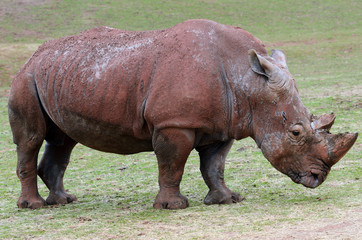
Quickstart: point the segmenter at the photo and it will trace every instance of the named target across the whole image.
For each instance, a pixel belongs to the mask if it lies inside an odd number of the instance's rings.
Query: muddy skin
[[[9,117],[18,156],[17,174],[21,183],[21,194],[17,204],[21,208],[39,208],[47,204],[64,204],[76,201],[76,197],[64,191],[63,178],[72,150],[77,143],[102,151],[120,154],[132,154],[147,151],[154,151],[158,161],[160,189],[153,206],[160,209],[179,209],[188,207],[187,198],[181,194],[179,187],[187,159],[193,148],[200,154],[200,171],[210,190],[204,200],[205,204],[224,204],[240,202],[243,198],[226,186],[224,179],[225,158],[234,140],[252,137],[270,163],[277,169],[288,176],[295,182],[311,188],[317,187],[325,180],[332,166],[347,153],[357,138],[357,133],[333,134],[329,132],[334,120],[335,115],[312,116],[301,102],[293,76],[289,73],[284,53],[275,49],[269,57],[262,42],[244,30],[207,20],[190,20],[164,30],[133,32],[104,27],[95,28],[76,35],[44,43],[20,70],[12,84],[9,100]],[[39,195],[37,185],[37,173],[51,191],[46,201]],[[37,167],[38,150],[45,140],[46,144],[45,153]]]

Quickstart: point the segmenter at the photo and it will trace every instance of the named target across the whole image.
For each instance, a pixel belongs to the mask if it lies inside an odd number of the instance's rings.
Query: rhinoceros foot
[[[59,192],[57,193],[50,193],[47,199],[46,198],[46,202],[48,205],[52,205],[65,204],[70,203],[76,201],[77,201],[77,199],[75,195],[66,193],[67,192]]]
[[[157,209],[183,209],[188,207],[189,206],[188,199],[179,192],[174,194],[175,193],[168,193],[165,191],[160,191],[155,200],[153,207]]]
[[[222,192],[218,190],[212,190],[211,192],[210,190],[204,200],[204,203],[208,205],[215,204],[228,204],[240,202],[245,199],[245,197],[241,197],[241,195],[237,193],[233,192],[229,190],[228,192]]]
[[[35,196],[37,197],[27,199],[27,198],[21,196],[18,200],[17,205],[20,208],[24,208],[37,209],[42,207],[46,205],[46,201],[40,196]]]

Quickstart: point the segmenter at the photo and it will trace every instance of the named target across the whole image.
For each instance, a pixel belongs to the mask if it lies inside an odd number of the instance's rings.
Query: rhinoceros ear
[[[269,78],[271,77],[271,75],[274,70],[276,66],[273,65],[273,64],[263,57],[257,54],[255,50],[254,49],[250,49],[248,52],[248,59],[252,69],[254,72],[265,76]]]
[[[283,67],[287,69],[288,69],[286,61],[286,57],[284,53],[280,50],[274,49],[272,51],[271,57],[278,63]]]

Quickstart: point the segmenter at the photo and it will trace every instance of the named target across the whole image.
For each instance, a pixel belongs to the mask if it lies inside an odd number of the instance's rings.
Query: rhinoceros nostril
[[[312,188],[313,188],[317,187],[319,183],[318,176],[317,174],[312,173],[312,177],[314,178],[314,182],[312,186]]]

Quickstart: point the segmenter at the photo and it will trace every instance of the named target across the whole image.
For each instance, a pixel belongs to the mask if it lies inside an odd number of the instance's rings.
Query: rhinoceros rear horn
[[[329,131],[332,126],[334,122],[336,117],[334,113],[330,113],[332,114],[323,114],[311,123],[312,128],[315,130],[325,129],[325,130]]]
[[[270,78],[273,72],[274,71],[275,71],[276,66],[263,57],[256,53],[257,52],[253,49],[250,49],[248,52],[248,59],[251,67],[254,72],[265,76],[269,78]]]

